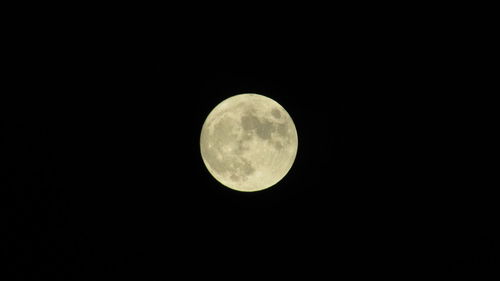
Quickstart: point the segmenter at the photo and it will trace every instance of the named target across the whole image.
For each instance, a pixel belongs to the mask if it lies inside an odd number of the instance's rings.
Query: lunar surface
[[[298,145],[298,138],[296,129],[293,121],[285,109],[275,101],[267,97],[256,94],[240,94],[229,98],[223,101],[212,110],[203,124],[200,140],[200,146],[202,158],[208,170],[215,179],[225,186],[235,190],[248,192],[262,190],[273,186],[285,176],[291,168],[296,156]]]

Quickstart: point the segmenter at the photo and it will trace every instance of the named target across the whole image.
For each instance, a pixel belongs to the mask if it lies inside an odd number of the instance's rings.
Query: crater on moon
[[[200,137],[200,147],[203,160],[207,168],[214,178],[227,187],[241,191],[257,191],[273,186],[287,174],[293,164],[297,152],[298,142],[297,134],[294,123],[284,108],[273,100],[264,96],[255,94],[242,94],[228,98],[215,107],[205,120]]]

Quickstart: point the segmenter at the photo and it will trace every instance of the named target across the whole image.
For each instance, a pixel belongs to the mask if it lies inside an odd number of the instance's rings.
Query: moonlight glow
[[[296,128],[290,116],[282,106],[273,100],[264,96],[255,94],[242,94],[228,98],[215,107],[204,122],[200,139],[200,147],[203,160],[208,170],[216,180],[229,188],[240,191],[257,191],[271,187],[281,180],[289,171],[295,159],[298,146],[298,140]]]

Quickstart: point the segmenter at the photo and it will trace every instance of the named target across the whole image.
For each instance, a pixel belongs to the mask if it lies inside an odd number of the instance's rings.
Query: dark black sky
[[[299,20],[287,22],[269,20],[256,25],[241,23],[227,29],[227,21],[219,18],[205,25],[161,18],[147,23],[120,24],[114,21],[97,26],[79,25],[58,32],[48,28],[31,28],[26,44],[19,44],[20,59],[11,72],[14,85],[2,108],[3,161],[8,165],[2,177],[2,206],[6,206],[9,266],[19,277],[55,275],[64,280],[101,276],[172,278],[176,274],[232,277],[268,275],[284,277],[409,276],[420,274],[449,278],[484,272],[498,262],[491,217],[494,207],[491,191],[474,170],[463,168],[473,154],[459,149],[455,131],[472,124],[460,106],[467,103],[467,91],[473,83],[457,76],[459,65],[439,31],[425,34],[423,25],[395,24],[372,17],[360,22],[345,15],[332,20],[322,14],[306,25]],[[239,193],[219,185],[204,167],[199,150],[199,136],[204,119],[215,105],[231,95],[250,92],[262,94],[278,101],[292,116],[300,138],[296,161],[288,175],[273,188],[257,193]]]

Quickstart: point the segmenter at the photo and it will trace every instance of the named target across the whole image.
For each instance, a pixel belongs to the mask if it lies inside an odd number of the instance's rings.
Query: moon
[[[279,182],[290,170],[295,160],[298,147],[298,136],[294,122],[286,110],[278,103],[272,99],[262,95],[251,93],[246,93],[230,97],[222,101],[209,113],[202,127],[200,139],[200,148],[203,161],[210,174],[223,185],[234,190],[246,192],[258,191],[269,188]]]

